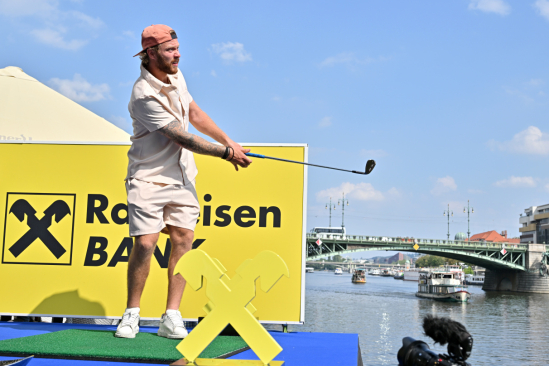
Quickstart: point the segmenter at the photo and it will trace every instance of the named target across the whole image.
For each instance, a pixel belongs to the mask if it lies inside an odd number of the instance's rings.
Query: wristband
[[[232,155],[230,159],[228,160],[231,161],[232,161],[234,157],[235,153],[234,154],[234,150],[232,147],[230,148],[232,152]]]
[[[224,160],[228,157],[229,153],[229,147],[227,146],[225,151],[222,157],[220,157]]]

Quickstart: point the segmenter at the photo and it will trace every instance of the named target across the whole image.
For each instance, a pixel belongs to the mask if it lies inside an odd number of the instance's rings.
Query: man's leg
[[[150,261],[155,249],[159,234],[149,234],[135,237],[135,242],[129,258],[127,277],[128,294],[127,301],[127,308],[136,308],[140,307],[140,301],[142,294],[150,269]]]
[[[150,265],[151,257],[155,249],[159,234],[149,234],[135,237],[135,242],[131,252],[128,265],[127,280],[127,307],[124,313],[115,333],[115,337],[126,338],[134,338],[139,331],[139,323],[140,301],[143,291],[150,269]]]
[[[194,231],[170,225],[168,227],[172,247],[168,265],[168,294],[166,310],[179,310],[181,300],[186,283],[186,280],[179,274],[174,277],[173,272],[175,267],[180,258],[192,248],[192,244],[194,237]]]
[[[161,317],[158,335],[164,337],[176,339],[181,339],[187,336],[187,331],[184,325],[184,322],[179,311],[179,307],[186,282],[184,278],[179,274],[175,276],[173,274],[174,268],[181,257],[192,248],[192,243],[195,233],[191,230],[178,227],[171,225],[167,225],[172,245],[168,266],[168,295],[166,308],[166,312]]]

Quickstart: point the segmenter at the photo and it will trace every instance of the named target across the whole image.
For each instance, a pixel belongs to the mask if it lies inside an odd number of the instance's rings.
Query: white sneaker
[[[179,310],[167,310],[160,320],[160,325],[157,335],[171,339],[181,339],[185,338],[188,334],[183,321],[181,314]]]
[[[116,333],[115,331],[115,336],[121,338],[135,338],[135,336],[139,331],[139,322],[140,318],[139,314],[140,308],[130,308],[132,309],[127,309],[123,315],[122,319],[118,326]]]

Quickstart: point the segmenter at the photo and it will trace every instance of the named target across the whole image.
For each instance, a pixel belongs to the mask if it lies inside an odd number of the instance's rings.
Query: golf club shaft
[[[342,171],[356,173],[355,171],[348,170],[337,168],[319,165],[308,163],[290,160],[273,157],[263,155],[259,154],[249,153],[244,154],[250,157],[254,157],[258,158],[275,160],[287,162],[294,163],[311,166]]]

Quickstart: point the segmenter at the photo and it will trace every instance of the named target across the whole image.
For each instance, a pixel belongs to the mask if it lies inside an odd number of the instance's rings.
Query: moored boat
[[[356,269],[353,273],[352,279],[352,283],[366,283],[366,271],[363,269]]]
[[[419,281],[420,273],[420,271],[418,270],[408,270],[404,272],[404,276],[403,280],[408,281]]]
[[[314,268],[312,267],[306,267],[306,273],[314,273]]]
[[[467,302],[471,297],[470,293],[466,290],[466,286],[462,285],[458,277],[460,275],[455,272],[432,272],[427,274],[423,273],[420,276],[418,284],[418,292],[415,293],[417,297],[432,299],[440,301],[453,302]]]
[[[388,269],[383,269],[380,275],[384,277],[392,277],[393,275],[393,274],[392,270]]]
[[[379,269],[373,269],[369,274],[373,276],[379,276],[381,273]]]
[[[478,275],[466,274],[465,277],[465,284],[470,285],[478,285],[482,286],[484,284],[485,276],[483,275]]]

